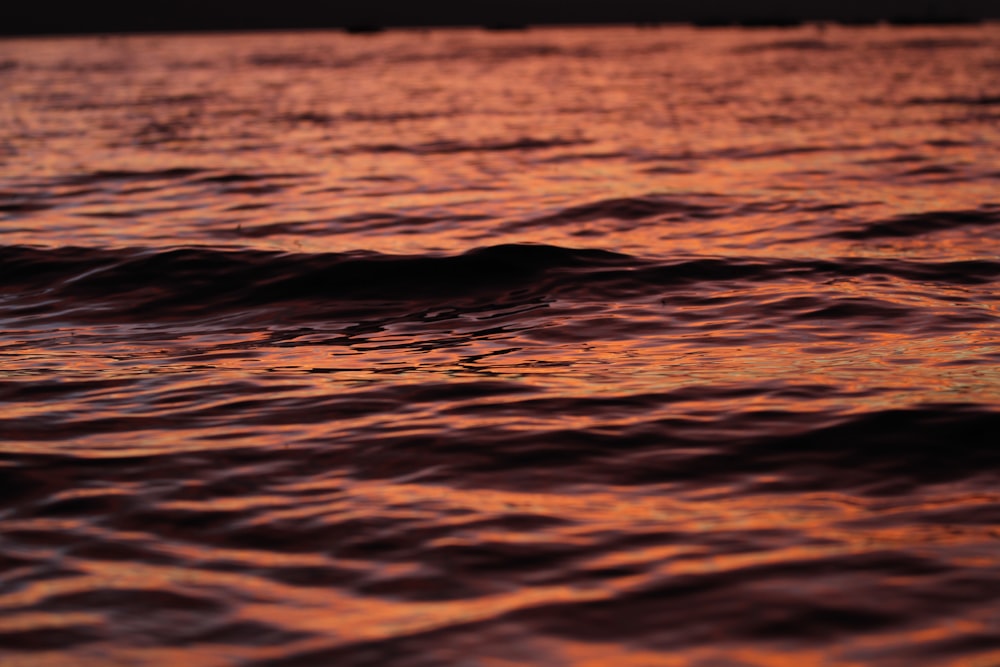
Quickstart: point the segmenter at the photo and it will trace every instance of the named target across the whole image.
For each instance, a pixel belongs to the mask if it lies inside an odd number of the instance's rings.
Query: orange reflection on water
[[[141,341],[106,330],[79,328],[59,346],[35,347],[27,340],[8,351],[7,376],[19,382],[52,381],[49,401],[9,403],[4,417],[45,429],[22,445],[16,431],[8,431],[6,451],[72,447],[79,455],[109,456],[126,443],[87,433],[113,425],[130,439],[129,448],[165,451],[175,447],[278,446],[391,427],[397,433],[501,427],[524,429],[618,427],[665,417],[715,415],[752,408],[796,412],[858,411],[947,402],[999,399],[997,375],[987,360],[998,351],[989,327],[930,336],[917,331],[856,330],[844,341],[836,321],[810,320],[778,330],[762,322],[754,333],[738,323],[747,316],[727,313],[730,306],[706,306],[704,331],[696,335],[676,331],[671,309],[655,302],[622,316],[623,336],[645,318],[649,332],[641,337],[616,339],[614,316],[599,326],[612,339],[551,343],[543,338],[563,327],[567,333],[582,331],[574,314],[535,331],[536,341],[501,332],[481,337],[461,332],[476,320],[457,318],[428,346],[402,332],[375,332],[348,345],[328,345],[342,334],[312,330],[300,344],[285,334],[274,340],[261,332],[189,345],[157,339]],[[338,396],[386,385],[400,387],[481,379],[508,380],[553,396],[599,399],[647,396],[632,409],[625,400],[616,414],[592,413],[585,406],[548,415],[535,410],[532,396],[464,400],[457,394],[452,403],[370,403]],[[924,299],[890,282],[878,286],[884,301],[924,309]],[[756,383],[758,389],[731,397],[675,393],[691,388],[737,386]],[[266,431],[237,427],[242,419],[254,421],[265,398],[277,413]],[[868,298],[873,291],[859,284],[839,283],[836,291]],[[209,401],[201,394],[205,386],[218,387],[221,394]],[[134,382],[146,385],[141,402],[136,400]],[[182,420],[171,416],[180,410],[190,415]],[[279,417],[284,403],[288,417]]]
[[[435,256],[512,243],[552,244],[572,267],[577,247],[634,255],[623,270],[584,269],[559,282],[559,267],[541,267],[537,284],[511,275],[486,276],[502,287],[471,296],[451,283],[423,301],[386,292],[372,302],[354,301],[350,278],[306,300],[268,290],[285,279],[261,263],[261,282],[217,299],[156,318],[173,276],[152,274],[146,292],[104,291],[45,309],[45,300],[82,277],[40,283],[36,306],[3,322],[4,453],[19,502],[4,510],[3,633],[62,632],[81,640],[10,665],[228,665],[314,651],[361,660],[417,655],[431,663],[629,665],[755,664],[768,666],[919,661],[948,642],[990,665],[991,591],[998,566],[991,471],[963,470],[958,478],[899,474],[886,453],[822,440],[823,431],[868,416],[896,416],[890,428],[961,405],[995,406],[1000,400],[995,291],[983,266],[995,261],[997,125],[987,112],[995,80],[997,25],[911,30],[804,27],[778,32],[607,29],[393,33],[361,39],[328,33],[76,39],[0,43],[5,102],[0,107],[3,245],[147,249],[106,255],[115,267],[165,248],[193,245],[294,254],[295,261],[354,250]],[[933,456],[981,461],[961,441]],[[180,264],[214,287],[212,266]]]
[[[888,532],[880,523],[898,513],[970,506],[968,497],[943,495],[888,502],[825,494],[731,497],[695,502],[671,495],[651,495],[625,489],[574,493],[525,493],[406,484],[335,480],[275,488],[276,497],[252,495],[220,505],[219,500],[191,501],[184,506],[206,512],[233,508],[279,523],[294,515],[279,516],[282,503],[291,510],[301,502],[293,494],[307,492],[310,502],[340,517],[420,518],[448,527],[448,536],[415,543],[410,563],[384,564],[370,560],[343,561],[325,553],[282,554],[273,550],[214,549],[181,543],[174,545],[151,533],[105,534],[114,540],[142,544],[185,557],[192,565],[181,567],[134,562],[110,562],[71,557],[76,576],[32,584],[0,597],[3,607],[28,607],[50,599],[114,591],[155,601],[157,593],[185,596],[212,589],[231,605],[216,612],[232,622],[259,622],[272,629],[307,630],[314,634],[277,647],[229,646],[224,655],[258,660],[295,651],[328,650],[361,642],[413,637],[439,629],[456,633],[479,622],[554,606],[615,601],[668,582],[740,572],[740,581],[769,582],[767,566],[785,563],[800,568],[848,557],[948,547],[938,554],[987,553],[995,539],[988,531],[921,531],[904,525]],[[630,536],[650,538],[658,534],[666,543],[568,563],[578,583],[554,586],[503,581],[508,575],[498,575],[499,591],[459,599],[426,601],[357,594],[351,590],[278,583],[271,574],[284,567],[349,568],[358,588],[379,580],[418,580],[444,567],[450,576],[461,576],[464,564],[433,556],[441,549],[502,543],[587,548]],[[662,627],[659,637],[644,637],[643,642],[675,647],[665,652],[626,643],[581,642],[544,635],[526,636],[513,625],[506,639],[502,629],[487,633],[467,647],[486,662],[491,655],[501,661],[529,649],[551,661],[572,660],[573,664],[614,659],[616,664],[685,664],[715,656],[738,657],[754,665],[821,664],[816,649],[761,642],[758,646],[736,646],[724,631],[707,626]],[[822,655],[848,665],[853,654],[926,644],[958,634],[984,632],[983,621],[975,617],[951,624],[859,639],[850,647]],[[851,601],[853,586],[864,580],[825,579],[821,565],[812,583],[799,582],[796,594],[804,599]],[[107,659],[178,665],[182,654],[165,648],[110,647]],[[70,613],[59,615],[12,615],[7,624],[54,627],[93,622],[91,615]],[[499,528],[501,518],[527,515],[559,519],[543,534]],[[734,535],[761,535],[762,542],[745,553],[712,554],[713,539]],[[903,591],[928,579],[929,574],[916,572],[910,580],[885,579],[881,585]],[[79,538],[101,536],[100,530],[66,522],[61,528]],[[213,666],[220,657],[203,645],[187,656]],[[996,557],[947,561],[973,568],[993,568]],[[8,525],[13,533],[44,529],[40,519]],[[149,630],[140,618],[116,621],[131,624],[140,636]],[[977,500],[985,508],[1000,501],[996,494],[982,494]],[[708,647],[703,639],[714,633],[719,637]],[[580,575],[604,572],[598,579]]]
[[[472,31],[380,35],[367,42],[335,34],[155,38],[63,39],[19,49],[17,41],[0,45],[0,55],[20,65],[3,72],[10,101],[0,111],[12,157],[0,171],[33,199],[59,198],[60,205],[33,212],[26,226],[13,211],[4,242],[120,246],[202,243],[294,251],[368,249],[389,252],[453,252],[487,243],[528,241],[608,248],[643,254],[746,252],[825,256],[874,250],[815,238],[840,222],[929,210],[959,210],[994,199],[996,124],[949,100],[976,99],[990,90],[996,25],[955,28],[966,47],[928,52],[915,42],[938,39],[933,30],[901,36],[877,29],[801,28],[788,35],[764,35],[777,45],[775,54],[744,43],[748,35],[680,29],[539,30],[523,35],[497,35]],[[719,206],[719,217],[668,215],[626,220],[613,215],[589,220],[556,219],[541,227],[521,223],[580,204],[653,195]],[[61,182],[67,156],[84,155],[93,173],[125,174],[108,182]],[[893,239],[892,248],[934,251],[915,239]],[[261,174],[257,181],[226,180],[233,174]],[[170,176],[169,169],[195,170]]]

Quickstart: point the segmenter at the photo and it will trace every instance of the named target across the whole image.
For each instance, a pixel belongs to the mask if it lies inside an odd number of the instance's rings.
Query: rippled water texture
[[[0,663],[5,667],[214,666],[615,666],[1000,665],[1000,401],[997,279],[1000,275],[1000,25],[954,28],[804,28],[791,30],[545,29],[507,33],[459,31],[0,40]]]

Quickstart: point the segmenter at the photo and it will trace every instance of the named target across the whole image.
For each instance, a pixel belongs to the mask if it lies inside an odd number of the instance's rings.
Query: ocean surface
[[[1000,23],[960,27],[804,27],[792,29],[550,28],[508,32],[465,30],[7,39],[0,42],[0,662],[3,667],[513,667],[713,667],[850,665],[997,667],[1000,656]]]

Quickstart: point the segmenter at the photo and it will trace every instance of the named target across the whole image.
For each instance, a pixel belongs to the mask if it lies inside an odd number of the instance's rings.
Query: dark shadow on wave
[[[567,207],[549,214],[523,220],[516,220],[503,225],[502,230],[506,232],[516,232],[534,228],[601,220],[616,220],[628,223],[646,220],[678,219],[682,220],[716,218],[724,214],[725,209],[721,206],[695,202],[690,200],[649,195],[601,200]]]
[[[942,49],[954,49],[975,48],[990,45],[989,41],[981,39],[956,37],[922,37],[912,39],[894,40],[870,44],[870,48],[881,50],[910,49],[921,51],[934,51]]]
[[[923,106],[930,105],[982,106],[1000,105],[1000,95],[980,95],[978,96],[955,96],[933,97],[915,97],[908,100],[903,104]]]
[[[538,228],[548,228],[554,225],[570,225],[595,221],[608,221],[618,230],[632,229],[640,225],[697,221],[766,213],[787,213],[797,211],[812,213],[853,207],[861,203],[825,204],[814,200],[776,199],[749,201],[736,201],[725,196],[711,193],[691,193],[680,196],[667,196],[656,194],[605,199],[570,205],[539,216],[505,222],[500,229],[505,232],[517,232]],[[646,170],[646,173],[693,173],[686,167],[666,163]],[[782,150],[755,152],[749,157],[762,157],[787,154]],[[790,149],[786,152],[812,152],[812,148]],[[732,157],[748,157],[744,152],[733,152]],[[593,233],[603,236],[608,232],[603,228]],[[669,159],[666,155],[654,159]]]
[[[393,230],[399,233],[413,231],[440,223],[472,222],[487,219],[485,215],[408,215],[389,212],[374,211],[348,215],[322,220],[294,220],[218,230],[212,235],[222,238],[260,238],[279,235],[326,235],[339,232],[361,232],[372,233]]]
[[[971,226],[990,226],[1000,223],[1000,205],[988,204],[978,209],[953,211],[935,211],[903,215],[879,221],[864,224],[856,228],[834,233],[829,237],[857,240],[909,237],[945,230]],[[926,168],[918,173],[938,173],[937,171],[929,172]]]
[[[906,260],[852,258],[822,260],[742,258],[686,258],[668,261],[653,261],[601,250],[581,250],[542,245],[511,244],[486,247],[451,256],[396,256],[364,252],[300,254],[195,247],[172,249],[125,249],[0,247],[0,262],[5,270],[0,282],[0,293],[7,296],[6,312],[13,316],[62,317],[63,310],[83,321],[148,321],[230,316],[279,307],[286,316],[297,319],[344,315],[362,306],[378,312],[408,311],[425,304],[457,301],[464,304],[563,298],[579,301],[657,297],[676,286],[724,282],[730,287],[767,281],[813,281],[856,276],[887,275],[915,281],[936,281],[951,284],[983,284],[1000,276],[1000,261],[925,262]],[[790,307],[818,317],[855,316],[859,307],[870,314],[872,305],[858,302],[849,313],[825,312],[830,303]]]
[[[530,417],[541,410],[608,418],[600,428],[531,430],[477,424],[426,434],[396,432],[390,423],[357,435],[339,435],[335,446],[298,447],[282,456],[284,474],[291,478],[313,476],[317,470],[349,469],[355,477],[366,479],[400,479],[419,475],[425,483],[473,485],[485,488],[551,491],[580,484],[706,488],[716,486],[734,493],[792,493],[826,491],[873,497],[911,494],[928,485],[974,481],[986,487],[995,484],[1000,466],[1000,451],[993,442],[1000,426],[1000,412],[987,405],[939,404],[852,414],[751,410],[694,417],[679,415],[613,425],[621,416],[641,414],[688,399],[683,394],[613,399],[517,399],[524,388],[507,383],[491,382],[441,386],[433,384],[407,389],[392,387],[342,396],[305,397],[268,408],[238,396],[229,404],[183,410],[170,415],[74,421],[44,425],[30,419],[5,419],[4,430],[18,439],[40,441],[79,437],[81,433],[137,431],[230,423],[236,415],[251,425],[300,424],[391,413],[421,403],[469,401],[461,411],[465,417],[491,416],[521,409]],[[199,454],[207,461],[221,457],[246,464],[271,460],[274,452],[254,449]],[[185,455],[156,455],[162,469],[191,466]],[[129,453],[118,463],[106,458],[105,473],[137,459]],[[27,485],[16,494],[35,496]],[[768,391],[767,387],[756,387],[746,395]],[[15,493],[16,484],[3,493]]]
[[[186,179],[206,172],[198,168],[169,168],[165,169],[144,171],[140,170],[100,170],[68,176],[58,180],[60,184],[77,185],[92,185],[110,183]]]
[[[630,220],[649,218],[672,213],[680,213],[691,217],[710,216],[717,209],[713,207],[677,200],[654,197],[632,197],[611,199],[570,207],[551,215],[535,218],[532,222],[541,223],[586,221],[612,218]]]
[[[888,410],[841,418],[834,424],[817,428],[805,428],[800,432],[777,438],[764,437],[751,439],[725,452],[715,453],[666,468],[669,475],[688,474],[700,479],[710,476],[731,477],[733,473],[775,473],[776,480],[758,483],[754,492],[795,492],[813,489],[848,489],[857,493],[877,495],[908,492],[924,484],[955,481],[985,473],[995,475],[1000,468],[1000,449],[992,445],[992,436],[1000,426],[1000,413],[987,407],[974,405],[932,405],[918,408]]]
[[[211,185],[254,184],[258,183],[271,184],[276,181],[284,182],[309,177],[308,173],[260,172],[249,172],[218,170],[190,167],[174,167],[165,169],[143,170],[97,170],[31,182],[26,185],[31,188],[44,189],[66,186],[95,187],[94,191],[104,188],[115,188],[127,184],[165,181],[182,183],[186,185]],[[157,128],[158,132],[169,132],[174,128],[165,126]]]
[[[275,121],[293,125],[304,124],[309,124],[321,126],[335,125],[339,123],[346,122],[393,123],[404,121],[423,120],[442,117],[443,113],[396,111],[398,112],[372,113],[349,112],[336,115],[309,111],[311,112],[287,113],[275,117]]]
[[[616,588],[597,600],[548,600],[478,620],[461,621],[428,630],[371,641],[345,642],[330,648],[294,652],[286,656],[255,661],[251,667],[307,667],[318,664],[370,667],[380,664],[430,665],[432,661],[410,660],[410,656],[466,655],[472,657],[509,657],[512,664],[521,662],[520,636],[544,636],[599,646],[621,645],[665,653],[717,645],[721,635],[731,642],[786,642],[828,648],[879,631],[900,631],[909,626],[986,604],[997,593],[995,581],[985,572],[965,572],[929,555],[908,554],[886,548],[861,553],[717,567],[671,576],[652,576],[653,563],[636,558],[632,563],[590,572],[574,570],[572,561],[544,553],[529,567],[540,572],[535,585],[572,585],[589,575],[596,590],[613,577],[630,577],[634,583]],[[885,644],[895,657],[903,657],[912,664],[927,664],[923,641],[908,646],[905,639]],[[952,658],[997,645],[994,641],[977,646],[962,636],[935,656]],[[485,575],[459,560],[455,577]],[[807,593],[820,587],[838,594],[822,596]],[[510,573],[497,567],[491,575],[510,578]],[[746,664],[723,661],[714,664]]]
[[[701,485],[744,485],[750,477],[765,476],[769,481],[758,481],[744,491],[765,493],[834,490],[862,495],[887,495],[913,492],[922,485],[958,481],[982,475],[994,475],[1000,468],[1000,450],[993,445],[993,436],[1000,427],[1000,413],[983,406],[942,405],[884,411],[853,416],[754,411],[718,416],[713,420],[678,418],[662,419],[613,432],[560,431],[522,435],[494,430],[480,434],[486,441],[478,449],[478,461],[462,454],[462,444],[441,442],[423,450],[443,464],[446,451],[453,470],[472,464],[469,472],[488,480],[508,479],[512,469],[530,470],[537,484],[583,483],[639,485],[670,483]],[[476,438],[468,433],[466,442],[477,442]],[[571,469],[573,481],[563,472]]]
[[[410,145],[398,144],[382,144],[360,145],[350,148],[350,153],[360,152],[383,153],[400,152],[421,155],[491,152],[527,150],[533,150],[590,144],[589,141],[570,139],[541,139],[530,137],[524,137],[519,139],[511,141],[479,142],[473,143],[445,140]]]
[[[172,106],[188,106],[197,107],[213,99],[212,95],[192,94],[179,94],[181,95],[153,96],[144,96],[134,99],[119,101],[94,102],[88,101],[68,102],[62,101],[47,105],[46,109],[60,111],[86,111],[116,109],[140,109],[151,108],[160,109]]]
[[[809,52],[843,50],[844,46],[821,39],[797,39],[793,40],[784,40],[754,44],[746,45],[734,48],[732,52],[741,54],[776,51]]]
[[[535,292],[546,287],[545,274],[629,265],[635,261],[627,256],[599,250],[574,250],[542,245],[504,245],[476,249],[457,256],[394,256],[363,252],[303,255],[259,251],[186,248],[163,250],[0,247],[0,262],[5,266],[0,292],[19,296],[20,305],[7,311],[15,316],[58,315],[58,310],[73,309],[81,318],[146,320],[233,315],[259,308],[280,305],[318,312],[335,313],[359,302],[374,302],[372,308],[407,308],[417,303],[458,298],[489,301],[512,291]],[[82,309],[86,303],[99,308]]]

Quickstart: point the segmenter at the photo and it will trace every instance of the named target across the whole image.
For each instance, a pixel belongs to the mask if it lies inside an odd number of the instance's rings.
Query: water
[[[34,39],[0,41],[0,663],[6,666],[581,665],[999,665],[1000,661],[1000,395],[997,279],[1000,275],[1000,25],[964,27],[729,30],[597,28],[495,33],[454,30],[356,36],[330,33]]]

